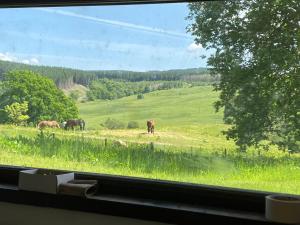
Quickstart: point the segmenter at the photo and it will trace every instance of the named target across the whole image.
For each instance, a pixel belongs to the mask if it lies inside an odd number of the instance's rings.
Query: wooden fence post
[[[150,150],[152,150],[153,152],[154,148],[154,143],[152,142],[150,142]]]

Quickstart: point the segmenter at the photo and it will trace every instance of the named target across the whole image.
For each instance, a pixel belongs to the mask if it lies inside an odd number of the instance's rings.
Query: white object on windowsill
[[[291,224],[300,224],[300,197],[285,195],[268,195],[270,196],[266,196],[266,210],[265,208],[266,218],[269,220],[276,222]]]
[[[19,176],[19,183],[18,185],[20,190],[34,191],[47,193],[56,194],[58,193],[58,187],[61,183],[65,183],[74,180],[74,173],[67,173],[55,172],[50,170],[38,169],[34,169],[30,170],[26,170],[20,171]]]

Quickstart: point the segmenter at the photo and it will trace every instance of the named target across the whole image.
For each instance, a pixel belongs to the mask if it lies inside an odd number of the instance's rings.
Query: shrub
[[[74,90],[70,92],[69,97],[75,101],[79,101],[78,100],[80,96],[80,92],[78,90]]]
[[[128,123],[127,129],[128,127],[128,129],[132,129],[139,128],[139,125],[137,121],[131,121],[129,122]]]
[[[137,99],[144,99],[144,95],[142,94],[138,94],[137,97]]]
[[[115,119],[109,118],[102,124],[101,125],[109,129],[124,129],[126,127],[125,123],[124,123],[121,121]]]
[[[28,109],[28,102],[24,101],[26,102],[21,103],[15,102],[10,105],[6,105],[3,110],[7,113],[8,121],[14,124],[19,125],[25,125],[27,120],[29,119],[29,116],[27,115]]]

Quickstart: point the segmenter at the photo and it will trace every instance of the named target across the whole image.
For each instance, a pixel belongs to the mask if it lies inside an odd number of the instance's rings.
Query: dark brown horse
[[[81,119],[72,119],[67,121],[66,122],[66,123],[64,127],[67,131],[70,127],[73,131],[74,129],[74,127],[79,126],[80,128],[80,130],[85,130],[85,121]]]
[[[154,120],[148,120],[147,123],[148,133],[152,132],[150,133],[154,134],[154,127],[155,123]]]

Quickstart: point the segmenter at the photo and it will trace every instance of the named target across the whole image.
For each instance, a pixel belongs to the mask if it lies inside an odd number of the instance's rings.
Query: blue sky
[[[199,56],[210,54],[200,45],[196,45],[191,35],[186,33],[186,27],[189,22],[184,19],[188,14],[187,3],[173,4],[134,5],[120,6],[101,6],[44,8],[10,9],[0,9],[0,59],[10,61],[22,62],[30,64],[59,66],[89,70],[102,69],[116,69],[142,71],[202,67],[206,67],[206,61]]]

